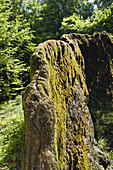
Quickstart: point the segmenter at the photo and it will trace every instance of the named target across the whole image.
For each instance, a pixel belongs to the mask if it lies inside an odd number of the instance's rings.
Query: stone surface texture
[[[86,76],[84,73],[84,71],[91,76],[91,80],[89,80],[88,85],[91,86],[91,82],[95,83],[94,74],[90,73],[91,69],[91,65],[89,72],[85,69],[85,64],[88,55],[88,60],[95,60],[92,52],[91,55],[88,49],[91,43],[95,43],[97,35],[102,38],[97,38],[99,42],[97,42],[102,44],[104,40],[108,36],[104,33],[92,35],[94,36],[75,34],[67,34],[62,36],[61,40],[49,40],[45,42],[40,44],[36,47],[34,52],[30,60],[30,75],[31,81],[23,94],[23,106],[25,118],[25,135],[24,142],[22,150],[22,169],[25,170],[84,170],[99,170],[106,168],[108,163],[106,156],[103,152],[99,150],[94,141],[94,129],[92,119],[87,105],[89,93],[86,84]],[[109,57],[108,62],[112,62]],[[94,51],[95,54],[95,48]]]

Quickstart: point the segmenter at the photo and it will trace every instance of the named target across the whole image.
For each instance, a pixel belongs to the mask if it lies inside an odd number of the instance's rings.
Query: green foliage
[[[29,78],[28,73],[29,59],[33,51],[34,45],[32,42],[39,43],[44,41],[48,39],[58,39],[62,33],[66,33],[75,32],[92,34],[95,31],[101,31],[105,30],[109,32],[113,33],[112,23],[113,5],[110,6],[107,1],[101,0],[102,4],[106,3],[109,8],[104,9],[104,7],[102,11],[96,9],[93,15],[94,4],[89,2],[88,0],[38,0],[40,1],[34,0],[10,0],[4,1],[6,0],[0,0],[0,61],[0,96],[1,100],[0,103],[3,101],[8,100],[18,93],[27,85]],[[94,0],[98,7],[99,0],[98,1]],[[60,26],[62,22],[62,27]]]
[[[107,145],[106,139],[101,137],[99,139],[98,137],[98,142],[99,146],[101,149],[105,149],[105,148]]]
[[[26,21],[23,17],[23,15],[17,15],[16,18],[12,17],[13,15],[12,9],[13,9],[9,0],[5,1],[1,0],[0,9],[0,90],[0,96],[1,100],[0,103],[4,102],[4,101],[9,99],[13,96],[15,95],[23,89],[25,84],[28,83],[28,73],[29,59],[31,54],[33,50],[34,45],[31,41],[33,37],[32,33],[30,30],[30,24],[26,22]]]
[[[94,126],[95,134],[95,138],[97,139],[99,147],[106,153],[110,161],[112,161],[113,159],[113,139],[112,141],[113,133],[113,110],[112,103],[109,102],[109,103],[104,104],[99,101],[98,103],[98,107],[96,109],[96,107],[90,110],[90,111],[92,115]],[[113,166],[108,167],[111,168],[113,168]]]
[[[102,137],[98,137],[98,145],[101,150],[105,150],[104,151],[108,157],[108,158],[110,161],[113,160],[113,150],[108,151],[110,150],[106,149],[110,147],[108,147],[108,142],[106,138]],[[109,168],[113,168],[112,164]]]
[[[58,39],[61,35],[60,26],[61,28],[61,22],[62,22],[64,17],[68,17],[74,13],[75,13],[80,16],[82,15],[85,18],[87,18],[88,14],[89,16],[92,14],[93,10],[93,5],[86,0],[46,0],[38,1],[38,2],[35,0],[31,1],[29,0],[26,2],[25,0],[23,3],[25,7],[26,10],[24,10],[24,16],[30,23],[31,28],[35,31],[34,33],[34,37],[33,42],[38,43],[42,42],[48,39]]]
[[[113,22],[112,18],[113,12],[113,4],[108,8],[107,8],[102,11],[97,10],[99,9],[95,9],[94,13],[90,18],[89,16],[86,20],[82,19],[84,18],[79,16],[75,14],[74,14],[71,16],[67,18],[64,18],[62,23],[61,30],[62,33],[68,33],[72,32],[81,33],[92,34],[92,33],[97,31],[99,32],[103,31],[107,31],[108,33],[112,33],[113,35],[113,28],[112,26]]]
[[[14,99],[16,100],[9,101],[7,105],[3,105],[5,106],[0,110],[0,135],[1,133],[0,140],[0,168],[1,170],[3,169],[7,170],[7,169],[11,170],[15,169],[15,167],[20,165],[20,159],[21,145],[24,132],[24,119],[22,107],[22,100],[21,96],[18,96]]]
[[[24,88],[23,85],[22,78],[20,76],[24,73],[28,71],[25,68],[25,64],[24,64],[17,59],[14,60],[10,58],[11,59],[7,59],[6,63],[0,65],[0,96],[1,100],[0,103],[1,103],[8,99],[12,96],[14,96],[20,91]]]
[[[79,4],[77,8],[76,15],[83,18],[84,19],[88,18],[89,17],[93,14],[94,8],[94,4],[90,2],[88,1],[90,0],[79,0]]]
[[[100,9],[105,9],[105,8],[110,6],[111,5],[113,1],[111,0],[94,0],[94,2],[98,7]]]
[[[108,156],[109,160],[113,160],[113,150],[111,150],[108,154]],[[112,167],[113,169],[113,164]]]
[[[23,13],[24,17],[27,21],[28,22],[30,23],[30,27],[33,31],[33,34],[34,36],[32,41],[36,43],[37,44],[41,42],[42,42],[48,38],[44,35],[46,33],[45,29],[45,25],[43,20],[43,16],[41,14],[43,7],[43,1],[39,2],[41,1],[34,0],[30,1],[32,0],[26,0],[28,1],[23,1],[23,7],[24,5]]]
[[[34,0],[11,0],[3,1],[5,0],[0,0],[1,4],[0,5],[0,52],[1,50],[0,57],[0,89],[1,87],[0,96],[1,100],[0,103],[5,102],[3,101],[8,100],[19,92],[27,85],[29,78],[28,73],[29,59],[33,51],[34,45],[32,42],[39,43],[44,41],[48,39],[58,39],[61,35],[61,30],[60,32],[61,23],[64,17],[68,17],[74,13],[85,18],[91,15],[93,10],[93,5],[86,0],[53,0],[44,0],[40,1]]]
[[[102,106],[99,108],[91,109],[91,112],[94,124],[95,132],[95,136],[98,140],[98,138],[100,139],[105,138],[105,139],[108,144],[108,145],[112,147],[112,143],[110,143],[112,136],[113,130],[112,132],[113,122],[113,112],[112,103],[108,102],[110,103],[105,103],[107,104],[103,106],[102,102],[100,105]],[[100,141],[102,141],[101,139]]]

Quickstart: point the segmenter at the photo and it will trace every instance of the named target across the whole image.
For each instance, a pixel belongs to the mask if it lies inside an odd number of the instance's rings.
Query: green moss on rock
[[[80,34],[74,34],[76,33],[71,34],[67,34],[62,36],[62,39],[66,41],[67,42],[69,42],[69,40],[76,39],[77,42],[85,61],[85,68],[86,80],[90,95],[90,100],[89,100],[91,107],[94,106],[95,108],[98,104],[98,101],[102,101],[100,102],[104,104],[107,102],[112,100],[113,93],[112,89],[113,71],[113,44],[112,37],[109,36],[108,33],[104,32],[98,33],[100,32],[97,32],[92,35]],[[95,102],[95,106],[94,104]]]
[[[58,41],[54,40],[50,40],[40,44],[36,47],[34,52],[31,58],[31,68],[30,72],[31,82],[27,87],[24,93],[23,98],[23,105],[25,117],[25,139],[23,153],[23,158],[22,169],[27,170],[36,169],[57,170],[74,170],[72,169],[84,170],[95,169],[99,167],[95,162],[98,161],[96,158],[97,153],[95,152],[93,147],[94,139],[94,130],[92,120],[87,105],[87,101],[88,93],[84,71],[85,67],[84,61],[84,57],[80,48],[80,44],[84,44],[88,47],[90,45],[91,37],[87,35],[80,39],[81,35],[71,34],[69,35],[63,35],[61,40]]]

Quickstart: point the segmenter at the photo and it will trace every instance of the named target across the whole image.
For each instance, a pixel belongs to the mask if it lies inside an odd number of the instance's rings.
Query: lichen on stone
[[[27,170],[35,169],[48,170],[71,170],[75,169],[82,170],[96,169],[97,166],[95,162],[98,161],[96,158],[97,153],[95,152],[93,147],[94,139],[94,130],[91,116],[88,109],[87,104],[88,97],[89,93],[86,84],[86,77],[84,73],[85,67],[85,63],[83,54],[80,45],[85,44],[89,48],[91,41],[91,37],[85,34],[82,39],[81,36],[82,35],[71,34],[67,35],[63,35],[61,40],[49,40],[45,42],[40,44],[36,47],[34,52],[30,60],[30,75],[31,83],[27,86],[23,96],[23,105],[25,117],[25,139],[22,157],[23,162],[22,165],[22,169]]]

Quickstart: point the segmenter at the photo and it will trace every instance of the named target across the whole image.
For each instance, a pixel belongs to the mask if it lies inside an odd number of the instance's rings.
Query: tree
[[[8,0],[7,1],[1,0],[0,9],[0,93],[1,103],[6,100],[7,100],[13,96],[14,96],[23,89],[25,84],[26,84],[28,77],[28,73],[27,69],[25,65],[29,65],[29,58],[32,52],[33,45],[31,42],[33,36],[28,23],[24,20],[22,15],[17,15],[17,17],[15,18],[10,18],[13,16],[12,7],[10,1]]]
[[[94,10],[94,4],[90,2],[88,1],[90,0],[80,0],[79,5],[78,9],[77,7],[78,10],[77,14],[76,12],[77,16],[83,17],[83,19],[85,19],[89,17],[93,14]]]
[[[95,0],[94,3],[95,4],[99,7],[98,8],[102,10],[102,9],[106,9],[105,8],[110,6],[113,2],[112,0]]]
[[[13,14],[14,12],[13,17],[22,14],[24,19],[25,19],[30,23],[30,27],[33,31],[34,29],[34,37],[33,42],[37,43],[37,44],[44,41],[48,39],[56,39],[60,37],[61,35],[60,27],[64,17],[68,17],[74,13],[75,13],[79,16],[83,16],[84,19],[88,17],[86,16],[91,16],[93,11],[93,7],[95,7],[87,0],[37,0],[26,0],[28,1],[22,0],[17,0],[20,2],[14,1],[16,0],[11,0],[11,3]]]
[[[40,40],[43,41],[49,39],[58,39],[61,35],[60,27],[64,17],[68,17],[74,13],[75,13],[80,16],[82,15],[85,19],[87,16],[87,15],[91,15],[93,10],[93,5],[87,1],[83,0],[43,0],[41,3],[42,8],[40,12],[40,15],[37,20],[36,26],[34,27],[37,34],[38,32],[40,36]],[[85,12],[88,11],[87,13]]]
[[[93,32],[97,31],[101,32],[102,31],[106,31],[113,34],[113,27],[112,29],[113,22],[112,18],[113,12],[113,5],[111,5],[111,6],[101,11],[100,11],[97,9],[95,9],[94,14],[90,17],[89,17],[86,19],[85,20],[81,17],[80,17],[75,14],[74,14],[71,16],[63,19],[62,26],[61,25],[61,30],[62,34],[64,33],[68,33],[72,32],[81,33],[93,34]]]
[[[43,32],[44,31],[42,26],[41,23],[40,23],[43,18],[41,15],[41,11],[43,7],[42,4],[43,1],[31,0],[33,1],[29,0],[25,1],[25,0],[23,2],[23,10],[22,14],[23,12],[24,19],[28,20],[26,21],[30,23],[30,27],[33,31],[33,34],[34,36],[32,40],[34,42],[37,44],[41,42],[41,35]]]

